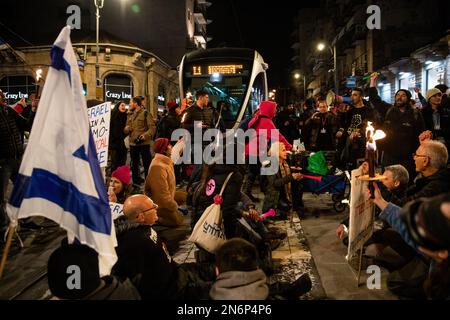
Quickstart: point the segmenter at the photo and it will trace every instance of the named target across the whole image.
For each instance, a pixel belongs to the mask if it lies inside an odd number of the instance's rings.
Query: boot
[[[288,300],[297,300],[301,296],[306,293],[310,291],[312,287],[312,283],[309,274],[305,273],[292,283],[282,282],[274,284],[270,286],[270,290],[272,294],[278,295]]]

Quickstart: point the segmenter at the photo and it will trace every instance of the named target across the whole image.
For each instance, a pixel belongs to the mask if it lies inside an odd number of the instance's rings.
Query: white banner
[[[348,255],[347,258],[350,259],[358,250],[362,248],[365,242],[371,237],[373,232],[374,212],[374,205],[368,193],[368,181],[363,181],[358,178],[363,175],[362,169],[358,168],[351,172],[351,185],[350,208],[349,235]]]
[[[108,158],[109,135],[111,112],[111,102],[107,102],[87,109],[88,111],[89,122],[97,152],[97,157],[101,168],[106,167]]]
[[[112,202],[109,202],[109,203],[111,210],[113,220],[115,220],[119,217],[123,215],[123,204],[116,203]]]

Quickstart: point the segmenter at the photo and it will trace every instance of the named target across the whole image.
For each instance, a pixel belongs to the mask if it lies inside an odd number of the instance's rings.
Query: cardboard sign
[[[105,102],[105,103],[89,108],[88,109],[88,116],[90,124],[91,131],[93,135],[94,142],[96,146],[98,160],[101,168],[106,167],[108,158],[109,135],[111,112],[111,102]]]
[[[123,215],[123,204],[116,203],[112,202],[109,203],[110,206],[113,220],[114,220]]]
[[[364,244],[373,234],[374,212],[374,205],[367,191],[368,189],[368,181],[363,181],[357,178],[363,175],[362,169],[358,168],[351,172],[351,185],[350,208],[349,237],[348,254],[347,258],[349,259],[356,254],[357,251],[362,248]]]

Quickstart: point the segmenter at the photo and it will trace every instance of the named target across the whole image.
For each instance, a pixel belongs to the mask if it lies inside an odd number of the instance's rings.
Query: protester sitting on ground
[[[112,272],[120,278],[130,278],[138,290],[143,300],[194,299],[207,299],[211,284],[202,280],[199,275],[197,264],[184,264],[178,265],[173,261],[160,237],[152,227],[158,219],[157,212],[158,206],[148,197],[144,195],[133,195],[125,201],[123,209],[124,216],[115,220],[118,245],[116,249],[118,260]]]
[[[412,200],[423,197],[429,197],[441,194],[450,191],[450,170],[447,166],[448,156],[448,151],[444,144],[440,142],[432,140],[426,140],[428,141],[423,141],[416,151],[413,156],[416,170],[419,174],[416,179],[414,184],[409,187],[406,192],[406,197],[398,200],[394,195],[390,201],[402,205]]]
[[[177,206],[186,202],[186,192],[176,191],[176,183],[174,169],[174,165],[171,156],[172,147],[167,138],[156,139],[152,149],[155,154],[155,156],[151,163],[148,174],[146,179],[144,193],[158,203],[158,223],[163,226],[172,227],[176,227],[182,225],[184,220],[182,215]]]
[[[123,204],[127,197],[131,195],[131,171],[128,165],[124,165],[116,169],[112,174],[109,186],[108,194],[110,202],[113,202]]]
[[[48,261],[47,270],[47,276],[49,288],[51,292],[57,299],[74,300],[140,300],[140,295],[128,278],[122,282],[113,276],[100,277],[99,270],[99,266],[98,253],[88,246],[80,244],[68,244],[64,240],[62,245],[51,254]],[[73,278],[77,273],[79,278]],[[73,283],[73,287],[67,285]]]
[[[276,212],[278,217],[284,219],[287,217],[287,213],[292,209],[292,195],[291,182],[295,180],[301,180],[304,176],[300,173],[291,173],[289,166],[286,161],[287,157],[286,149],[283,143],[279,142],[276,142],[271,145],[269,152],[270,157],[277,157],[279,168],[276,174],[267,176],[267,183],[265,196],[262,211],[265,212],[273,208]]]
[[[310,291],[312,284],[308,274],[303,275],[293,283],[281,282],[268,286],[266,274],[258,267],[258,255],[254,245],[243,239],[237,238],[233,238],[225,242],[219,249],[216,254],[216,265],[215,270],[217,277],[210,291],[210,297],[214,300],[263,300],[268,298],[269,294],[273,296],[278,295],[286,299],[297,299],[302,295]]]
[[[427,297],[435,299],[450,299],[450,261],[449,257],[450,243],[450,192],[429,198],[420,198],[410,202],[402,209],[395,205],[384,200],[378,187],[374,184],[374,203],[382,210],[380,217],[389,223],[396,231],[400,233],[403,239],[407,243],[419,253],[433,259],[432,264],[423,256],[419,256],[416,260],[397,271],[389,275],[387,283],[390,290],[394,293],[402,297],[417,299]]]
[[[384,197],[390,201],[394,197],[394,203],[399,204],[399,200],[405,197],[409,181],[409,176],[408,172],[404,166],[400,165],[393,165],[385,168],[383,175],[386,178],[380,181],[383,187],[380,186]],[[344,239],[345,234],[346,234],[345,230],[349,227],[349,216],[339,224],[336,230],[336,236],[340,239]],[[363,169],[363,173],[367,174],[368,170],[368,163],[365,161],[361,167]],[[347,245],[348,238],[343,242]]]

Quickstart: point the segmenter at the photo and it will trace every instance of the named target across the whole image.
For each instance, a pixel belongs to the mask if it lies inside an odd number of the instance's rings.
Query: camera
[[[134,142],[137,146],[138,145],[144,142],[144,139],[142,139],[139,137],[135,139]]]

